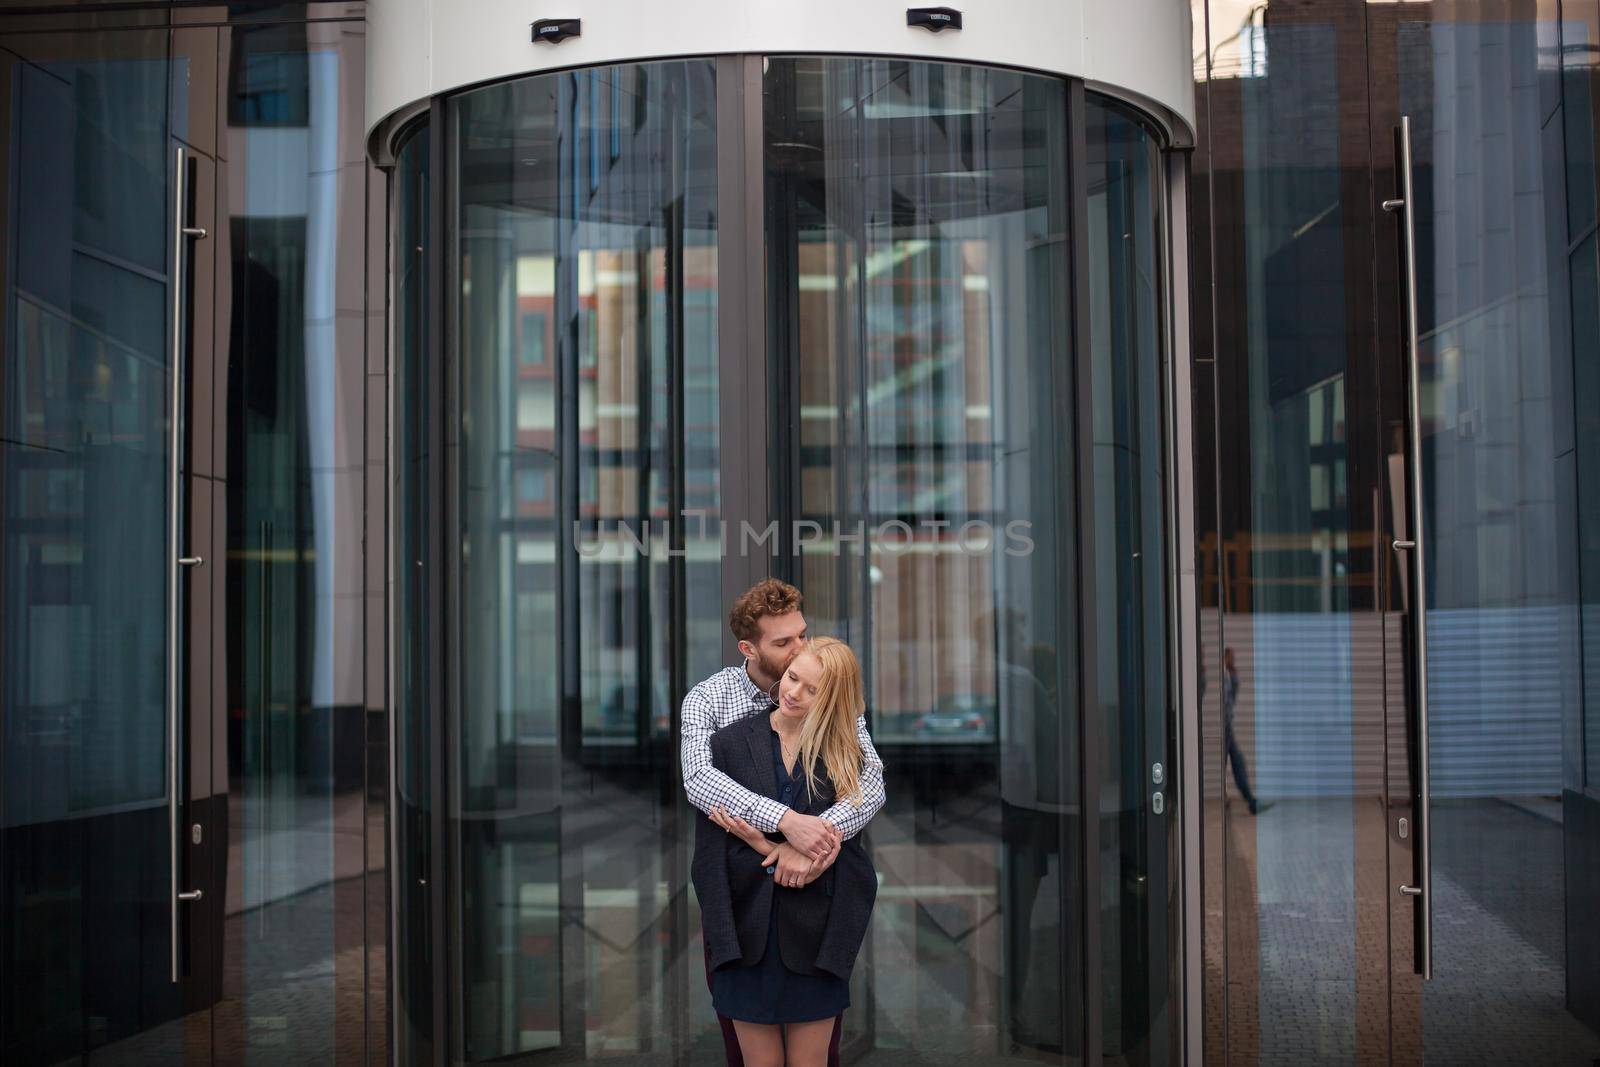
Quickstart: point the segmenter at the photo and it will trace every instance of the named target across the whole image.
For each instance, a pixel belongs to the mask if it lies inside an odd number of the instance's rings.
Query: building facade
[[[800,585],[811,630],[847,639],[861,656],[889,800],[864,833],[881,881],[840,1044],[844,1063],[1593,1063],[1600,1050],[1600,724],[1586,703],[1600,414],[1593,2],[1037,0],[965,10],[819,2],[803,12],[721,0],[563,7],[370,2],[0,4],[5,350],[0,386],[0,1055],[16,1063],[721,1063],[688,867],[695,821],[677,770],[678,705],[691,685],[737,658],[725,621],[733,597],[768,573]]]

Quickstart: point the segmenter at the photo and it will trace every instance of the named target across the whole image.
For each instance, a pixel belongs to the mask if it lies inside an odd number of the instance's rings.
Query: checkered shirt
[[[682,708],[681,762],[686,792],[692,803],[705,814],[718,805],[764,832],[775,833],[782,816],[789,810],[784,804],[745,788],[713,766],[709,738],[717,730],[750,715],[772,710],[773,700],[752,681],[744,665],[725,668],[694,687],[685,698]],[[863,717],[857,719],[857,732],[864,756],[861,779],[862,801],[860,808],[847,798],[824,810],[821,817],[830,821],[846,839],[859,833],[885,803],[883,765],[873,745]]]

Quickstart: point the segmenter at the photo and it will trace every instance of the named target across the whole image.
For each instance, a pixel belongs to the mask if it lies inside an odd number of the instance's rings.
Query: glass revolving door
[[[678,708],[686,689],[727,663],[726,609],[749,574],[773,573],[802,587],[811,631],[851,641],[869,674],[869,723],[885,761],[889,801],[865,832],[883,884],[845,1016],[846,1061],[943,1056],[1019,1061],[1174,1062],[1167,826],[1176,804],[1153,802],[1149,765],[1170,765],[1164,307],[1158,137],[1138,116],[1058,77],[898,58],[728,57],[549,73],[471,90],[435,104],[437,174],[395,188],[431,193],[444,215],[434,269],[442,327],[418,366],[438,366],[437,389],[410,407],[402,394],[433,378],[401,373],[395,407],[430,425],[440,462],[396,467],[404,507],[438,525],[407,579],[440,595],[396,602],[396,643],[425,668],[397,676],[397,706],[416,709],[410,752],[445,761],[434,777],[396,770],[443,810],[401,850],[399,878],[443,878],[442,920],[406,923],[395,966],[429,966],[445,987],[443,1055],[472,1063],[519,1055],[703,1062],[721,1055],[687,868],[695,818],[676,771]],[[762,276],[730,280],[730,245]],[[719,282],[756,299],[724,307]],[[438,669],[436,712],[419,688]],[[753,378],[764,392],[729,402]]]

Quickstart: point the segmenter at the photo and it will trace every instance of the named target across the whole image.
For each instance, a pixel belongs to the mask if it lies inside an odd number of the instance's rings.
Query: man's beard
[[[787,669],[788,663],[787,659],[780,661],[769,660],[765,655],[759,653],[753,664],[753,676],[757,675],[768,680],[765,684],[772,688]],[[769,687],[768,696],[773,695]]]

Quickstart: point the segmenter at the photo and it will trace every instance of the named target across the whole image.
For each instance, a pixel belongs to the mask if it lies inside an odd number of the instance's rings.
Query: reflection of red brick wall
[[[996,447],[992,389],[995,376],[989,316],[989,247],[981,240],[933,243],[903,241],[872,248],[875,258],[893,253],[895,259],[857,288],[854,282],[856,248],[840,242],[805,242],[799,248],[801,516],[851,534],[862,521],[871,532],[893,519],[917,527],[912,540],[892,550],[874,537],[867,565],[871,568],[873,706],[878,713],[923,712],[950,698],[992,699],[995,668],[994,555],[960,550],[956,528],[969,517],[1001,527],[1010,516],[996,516],[993,467]],[[857,577],[862,563],[853,543],[805,557],[802,580],[818,618],[838,617],[847,606],[834,603],[842,566]],[[867,301],[862,349],[837,347],[840,335],[857,336],[855,299]],[[940,532],[918,525],[924,520],[948,519],[952,526]],[[860,618],[861,604],[850,604],[850,615]]]
[[[579,516],[637,522],[639,515],[639,471],[647,465],[654,474],[646,513],[659,520],[666,519],[665,457],[668,395],[665,363],[669,356],[665,249],[640,252],[630,249],[595,249],[580,251],[576,359],[569,353],[578,374]],[[551,256],[527,257],[520,271],[513,353],[517,386],[516,472],[538,471],[543,484],[542,495],[522,477],[514,478],[518,517],[555,517],[557,432],[556,423],[558,360],[571,339],[556,321]],[[685,314],[715,320],[716,248],[691,247],[684,250]],[[715,351],[685,351],[686,388],[716,391]],[[716,473],[692,464],[684,474],[692,503],[716,492]],[[715,425],[694,420],[695,405],[686,405],[686,436],[691,446],[715,431]],[[541,315],[542,347],[523,334],[529,315]],[[542,348],[543,360],[524,362],[524,353]],[[641,385],[645,386],[648,411],[641,411]],[[523,498],[522,489],[533,489],[538,499]],[[685,345],[697,343],[686,327]],[[641,446],[656,454],[641,456]]]
[[[883,575],[875,584],[872,608],[874,681],[873,706],[878,711],[927,711],[943,697],[970,696],[993,698],[995,666],[995,621],[989,613],[995,602],[992,556],[951,551],[920,551],[940,543],[925,539],[906,547],[918,550],[895,553],[883,547],[872,553],[871,562]]]

